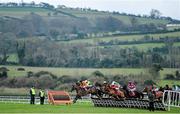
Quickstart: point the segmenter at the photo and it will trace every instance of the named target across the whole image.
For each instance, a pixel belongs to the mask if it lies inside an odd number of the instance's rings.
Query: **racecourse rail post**
[[[163,101],[162,99],[163,105],[167,106],[168,110],[169,112],[170,110],[171,105],[173,107],[179,107],[180,109],[180,91],[165,90],[163,94]]]
[[[170,106],[171,100],[170,95],[170,91],[168,91],[168,111],[170,111]]]

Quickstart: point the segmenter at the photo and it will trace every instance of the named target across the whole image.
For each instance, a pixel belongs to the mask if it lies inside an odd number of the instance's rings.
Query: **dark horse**
[[[88,87],[87,89],[80,87],[80,83],[77,83],[73,85],[72,86],[71,92],[75,90],[76,91],[76,95],[73,101],[73,103],[76,103],[77,100],[82,98],[82,96],[85,96],[89,94],[97,96],[98,98],[102,98],[102,94],[100,90],[95,87],[96,86]]]
[[[127,85],[124,85],[123,88],[126,98],[134,98],[143,99],[144,97],[144,96],[143,92],[139,91],[135,90],[137,91],[132,91],[134,92],[133,94],[131,90],[130,92],[127,87]]]

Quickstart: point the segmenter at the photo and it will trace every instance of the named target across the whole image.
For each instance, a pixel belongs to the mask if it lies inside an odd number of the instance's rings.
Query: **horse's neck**
[[[79,92],[81,88],[80,87],[76,87],[75,91],[76,89],[76,93],[80,93]]]

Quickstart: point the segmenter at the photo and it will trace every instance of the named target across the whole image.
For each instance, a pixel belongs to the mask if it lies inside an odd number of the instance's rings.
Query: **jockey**
[[[120,84],[115,81],[114,80],[111,84],[111,88],[118,90],[119,90],[120,86]]]
[[[130,81],[128,83],[128,87],[127,87],[129,91],[135,91],[136,90],[136,86],[134,82]]]
[[[115,92],[117,95],[118,93],[120,90],[119,91],[120,87],[120,84],[115,81],[113,81],[110,86]]]
[[[86,80],[82,81],[80,81],[80,87],[86,90],[87,90],[87,87],[90,87],[90,81]]]
[[[85,87],[88,87],[92,86],[90,82],[91,81],[85,80],[84,83],[85,83]]]

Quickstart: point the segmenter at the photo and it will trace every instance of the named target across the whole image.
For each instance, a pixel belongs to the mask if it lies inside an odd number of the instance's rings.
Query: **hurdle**
[[[49,104],[56,105],[67,104],[65,105],[72,104],[72,101],[68,92],[62,91],[50,91],[46,92],[48,93],[48,100]]]

